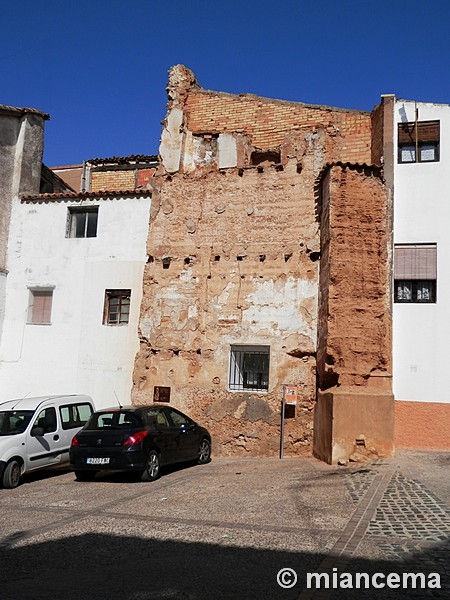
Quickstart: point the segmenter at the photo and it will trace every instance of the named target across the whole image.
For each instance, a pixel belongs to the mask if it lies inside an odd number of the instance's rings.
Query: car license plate
[[[87,458],[87,464],[96,465],[98,465],[109,464],[110,460],[110,458]]]

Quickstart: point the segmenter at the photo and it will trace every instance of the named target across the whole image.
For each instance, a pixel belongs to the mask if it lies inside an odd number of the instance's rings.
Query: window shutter
[[[49,291],[33,291],[33,297],[32,320],[33,323],[44,324],[50,324],[51,320],[52,300],[53,292]]]
[[[397,280],[432,280],[437,278],[437,244],[412,244],[410,245],[399,245],[395,246],[394,257],[394,278]]]

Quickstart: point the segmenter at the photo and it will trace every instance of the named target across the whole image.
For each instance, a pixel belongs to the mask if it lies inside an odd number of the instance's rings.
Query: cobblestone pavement
[[[94,483],[77,483],[72,473],[46,473],[29,477],[16,490],[0,490],[0,600],[220,600],[288,600],[314,598],[393,598],[397,599],[450,598],[450,488],[449,484],[450,454],[405,452],[393,459],[333,468],[313,459],[215,459],[207,466],[172,469],[152,485],[141,483],[128,474],[101,475]],[[307,589],[307,573],[318,572],[330,575],[365,573],[439,573],[442,589]],[[280,588],[276,579],[281,568],[293,568],[298,578],[293,588]]]

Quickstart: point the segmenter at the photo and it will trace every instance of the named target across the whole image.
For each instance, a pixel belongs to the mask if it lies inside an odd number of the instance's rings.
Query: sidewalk
[[[244,600],[326,598],[422,598],[450,598],[450,489],[449,480],[450,454],[402,452],[394,459],[340,467],[329,466],[314,459],[215,459],[207,466],[172,469],[155,483],[145,484],[125,474],[102,476],[92,483],[76,482],[72,473],[30,477],[16,490],[1,490],[0,588],[2,600],[204,600]],[[371,573],[438,572],[443,590],[400,589],[338,590],[306,590],[307,573],[321,571],[332,573],[337,571]],[[294,570],[298,580],[291,589],[282,589],[277,583],[277,575],[283,567]]]

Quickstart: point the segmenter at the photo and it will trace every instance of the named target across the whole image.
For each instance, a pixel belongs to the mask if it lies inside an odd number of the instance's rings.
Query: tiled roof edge
[[[43,119],[48,120],[51,118],[49,114],[45,113],[44,112],[34,108],[23,108],[0,104],[0,113],[19,114],[19,115],[24,114],[30,113],[32,114],[36,114],[42,117]]]
[[[99,158],[94,158],[86,160],[85,162],[94,165],[110,163],[119,164],[125,164],[129,162],[138,162],[136,161],[145,162],[158,162],[158,155],[132,155],[130,156],[121,157]]]
[[[85,192],[73,193],[69,192],[47,193],[36,195],[25,195],[20,198],[22,202],[40,202],[48,200],[80,200],[96,198],[115,197],[113,198],[128,196],[151,196],[153,190],[147,189],[136,189],[134,190],[105,190],[94,192]]]

